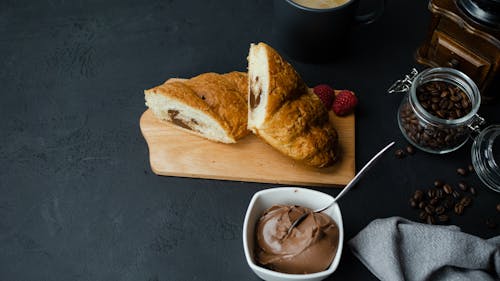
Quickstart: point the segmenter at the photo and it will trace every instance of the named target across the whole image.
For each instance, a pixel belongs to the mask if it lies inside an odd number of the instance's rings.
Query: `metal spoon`
[[[380,156],[387,151],[390,147],[394,145],[395,142],[392,142],[386,146],[381,150],[373,157],[369,161],[355,176],[337,196],[327,205],[321,208],[315,210],[312,212],[317,213],[322,212],[330,207],[337,201],[347,193],[371,167]],[[295,220],[292,224],[288,230],[288,235],[292,229],[298,225],[309,213],[305,213]]]

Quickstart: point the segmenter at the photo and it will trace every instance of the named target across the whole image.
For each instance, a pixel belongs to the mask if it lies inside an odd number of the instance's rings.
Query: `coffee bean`
[[[395,156],[399,159],[401,159],[405,157],[405,154],[403,150],[401,149],[397,149],[395,152]]]
[[[464,210],[464,206],[458,203],[456,205],[455,203],[454,210],[455,214],[460,215],[462,215]]]
[[[437,199],[441,199],[445,197],[445,194],[443,190],[442,189],[438,189],[436,192],[436,197]]]
[[[493,229],[495,229],[497,226],[496,222],[493,219],[489,218],[485,220],[485,222],[488,228]]]
[[[463,109],[465,111],[453,119],[464,117],[471,109],[471,101],[462,89],[452,84],[444,82],[442,83],[435,81],[431,81],[422,85],[417,88],[417,98],[422,104],[426,103],[428,105],[430,101],[432,110],[426,108],[429,113],[433,115],[438,116],[444,119],[448,119],[450,113],[443,110],[448,110],[453,107]],[[440,83],[439,89],[430,87],[429,85],[436,85]],[[437,108],[444,109],[438,112]]]
[[[457,191],[455,189],[452,193],[453,198],[458,199],[460,197],[460,193]]]
[[[436,189],[432,188],[428,190],[427,193],[428,198],[432,199],[433,198],[435,197],[436,193]]]
[[[433,215],[429,215],[426,220],[427,224],[431,224],[431,225],[435,224],[435,219]]]
[[[442,119],[451,120],[460,118],[468,114],[472,108],[471,100],[461,88],[448,82],[430,81],[417,87],[417,99],[424,110],[433,115]],[[429,125],[419,117],[418,118],[413,108],[407,102],[401,106],[399,113],[402,129],[408,138],[420,146],[434,150],[440,151],[453,148],[462,143],[467,138],[468,134],[464,126],[450,128],[436,127]],[[405,150],[409,155],[413,154],[414,149]],[[439,89],[434,86],[430,87],[429,85],[439,85]]]
[[[456,171],[458,172],[456,173],[462,176],[466,176],[467,174],[467,170],[463,168],[458,168]]]
[[[456,102],[460,101],[461,100],[461,96],[459,95],[452,95],[450,98],[451,101]]]
[[[433,198],[429,201],[429,203],[430,205],[435,206],[437,205],[439,200],[437,199],[439,198],[435,197]]]
[[[469,164],[468,167],[468,171],[471,173],[475,171],[473,165]]]
[[[415,149],[414,148],[411,144],[406,147],[406,151],[409,155],[413,155],[415,153]]]
[[[446,211],[444,207],[442,206],[438,206],[435,210],[435,212],[437,215],[441,215],[442,214]]]
[[[420,202],[421,201],[423,197],[423,193],[422,190],[416,190],[413,196],[413,198],[416,202]]]
[[[414,198],[410,198],[409,202],[411,207],[414,208],[416,208],[418,205],[416,201],[415,202]]]
[[[440,215],[438,216],[438,220],[441,222],[445,222],[449,221],[449,216],[445,214]]]
[[[444,184],[443,187],[444,192],[447,194],[451,194],[453,191],[453,190],[450,184]]]
[[[427,212],[423,211],[422,210],[419,214],[419,219],[423,221],[424,221],[426,220],[428,215]]]
[[[462,191],[466,191],[468,186],[467,185],[464,181],[460,181],[458,184],[458,186]]]
[[[434,182],[434,186],[438,188],[441,188],[444,184],[444,182],[440,180],[435,180]]]
[[[469,191],[472,195],[476,195],[476,189],[474,187],[470,187],[469,190]]]
[[[419,203],[418,206],[419,209],[424,209],[426,205],[427,204],[423,201]]]
[[[496,205],[496,209],[499,213],[500,212],[500,203]]]
[[[461,204],[465,207],[469,206],[472,202],[472,198],[470,196],[466,196],[462,198],[459,202],[459,204]]]
[[[432,205],[428,205],[423,209],[429,214],[433,214],[435,210],[435,209]]]

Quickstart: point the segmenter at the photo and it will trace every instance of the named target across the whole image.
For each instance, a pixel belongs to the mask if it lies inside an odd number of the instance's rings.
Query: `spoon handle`
[[[330,204],[320,209],[314,210],[315,213],[321,212],[327,209],[348,192],[359,180],[372,166],[378,158],[380,158],[390,147],[394,145],[395,142],[392,142],[386,146],[381,150],[373,157],[369,161],[356,175],[347,185],[334,199]]]
[[[327,209],[332,206],[335,202],[347,193],[358,181],[368,170],[381,155],[387,151],[390,147],[394,145],[395,142],[392,142],[378,152],[356,175],[346,186],[332,201],[331,203],[324,207],[313,211],[314,213],[318,213],[323,211]],[[291,230],[299,224],[309,213],[305,213],[295,220],[288,229],[287,236],[291,233]]]

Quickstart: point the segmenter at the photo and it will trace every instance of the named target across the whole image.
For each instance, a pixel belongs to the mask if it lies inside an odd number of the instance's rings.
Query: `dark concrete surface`
[[[251,196],[257,191],[275,185],[155,176],[148,164],[148,148],[140,133],[138,121],[145,108],[142,90],[156,85],[170,77],[188,77],[207,71],[225,72],[233,70],[245,70],[248,47],[251,42],[265,41],[272,45],[272,3],[265,0],[241,1],[208,1],[58,0],[30,1],[1,0],[0,6],[0,281],[61,280],[257,280],[244,259],[241,237],[243,218]],[[337,88],[348,88],[357,92],[360,99],[356,128],[356,164],[360,168],[380,147],[394,139],[399,147],[406,144],[397,126],[396,111],[402,96],[385,94],[389,85],[416,64],[413,55],[427,29],[429,18],[426,1],[390,1],[383,18],[375,24],[355,29],[349,50],[334,63],[315,65],[291,61],[308,84],[328,83]],[[437,176],[456,183],[455,169],[470,162],[470,142],[458,151],[442,156],[419,152],[400,161],[388,154],[342,202],[346,239],[351,238],[373,219],[397,215],[415,220],[416,212],[409,208],[407,199],[415,188],[427,188]],[[469,233],[487,238],[499,234],[499,229],[489,230],[484,223],[485,216],[500,219],[494,210],[500,196],[483,187],[474,175],[467,179],[478,188],[478,198],[464,216],[452,221]],[[345,246],[340,267],[329,280],[376,280]],[[499,105],[482,106],[481,113],[491,123],[500,123]],[[319,188],[330,194],[338,194],[338,189]],[[362,8],[368,9],[375,1],[366,1]]]

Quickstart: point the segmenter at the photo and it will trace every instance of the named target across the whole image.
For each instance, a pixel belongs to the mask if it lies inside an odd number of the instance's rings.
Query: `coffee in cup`
[[[349,1],[351,0],[291,0],[294,2],[302,6],[315,9],[328,9],[337,7],[343,5]]]

